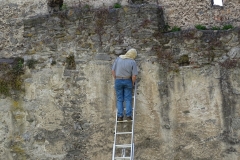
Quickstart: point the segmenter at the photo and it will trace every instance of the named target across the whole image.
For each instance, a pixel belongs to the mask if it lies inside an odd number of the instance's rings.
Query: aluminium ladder
[[[116,118],[115,125],[114,140],[113,149],[112,160],[134,160],[134,124],[135,114],[136,96],[136,92],[137,84],[135,81],[134,92],[133,100],[132,113],[132,120],[130,121],[125,120],[121,121],[117,121],[117,109],[116,112]],[[123,124],[130,123],[131,125],[131,131],[127,131],[121,132],[118,131],[118,124],[121,124],[119,123]],[[131,136],[130,139],[130,143],[126,143],[122,144],[123,143],[117,144],[117,137],[122,136],[124,135],[127,136]],[[121,149],[122,151],[121,156],[115,154],[117,149]],[[128,151],[130,152],[127,156],[126,153]],[[124,108],[126,108],[125,106]]]

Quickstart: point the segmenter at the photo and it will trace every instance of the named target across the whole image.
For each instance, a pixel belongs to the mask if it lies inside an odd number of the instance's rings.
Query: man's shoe
[[[117,121],[123,121],[123,117],[117,117]]]
[[[131,115],[130,117],[129,115],[126,119],[127,121],[131,121],[132,119]]]

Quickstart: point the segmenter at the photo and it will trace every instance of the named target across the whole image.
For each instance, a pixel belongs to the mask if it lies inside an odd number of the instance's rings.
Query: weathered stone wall
[[[200,32],[195,32],[189,31],[166,34],[167,38],[162,41],[164,49],[162,51],[173,55],[171,62],[183,63],[183,59],[177,57],[188,54],[189,58],[189,66],[184,66],[178,70],[165,74],[160,72],[160,80],[159,87],[161,103],[161,115],[160,121],[162,129],[172,136],[167,136],[165,143],[168,143],[172,151],[164,155],[171,156],[164,159],[239,159],[237,154],[238,134],[238,116],[237,112],[239,105],[238,97],[239,95],[238,79],[239,75],[239,68],[236,70],[237,63],[234,59],[238,59],[239,49],[239,29],[231,32],[214,32],[210,31]],[[183,65],[188,63],[184,62]],[[164,60],[170,60],[168,58]]]
[[[24,58],[25,63],[25,73],[22,77],[24,81],[23,87],[26,91],[15,97],[15,92],[12,93],[11,98],[4,96],[0,97],[2,121],[1,125],[2,131],[1,159],[110,159],[112,150],[113,136],[115,116],[115,98],[113,84],[113,80],[111,76],[111,65],[114,58],[118,55],[125,52],[129,47],[134,47],[141,51],[139,44],[145,43],[144,38],[146,40],[164,24],[162,11],[157,6],[146,6],[136,7],[109,10],[103,9],[93,11],[83,10],[73,10],[44,16],[32,17],[21,22],[23,24],[22,28],[21,47],[11,46],[8,48],[18,51],[13,55],[9,54],[6,48],[2,50],[2,58],[8,58],[14,56],[20,56]],[[34,60],[34,67],[29,67],[27,63],[30,60]],[[7,62],[7,60],[2,59],[2,62]]]
[[[240,9],[240,1],[223,0],[223,7],[213,7],[211,3],[211,0],[187,0],[189,1],[181,0],[177,1],[177,2],[173,0],[160,0],[159,4],[163,6],[164,7],[164,11],[166,18],[170,26],[180,26],[184,28],[189,28],[187,27],[193,28],[194,26],[199,24],[204,25],[210,28],[214,26],[218,26],[222,27],[222,26],[227,24],[231,24],[234,26],[239,26],[240,24],[239,18],[240,13],[239,9]]]
[[[194,28],[194,26],[200,24],[206,26],[210,28],[215,26],[219,26],[221,27],[227,24],[230,24],[236,27],[240,25],[239,19],[240,11],[240,2],[237,0],[236,1],[226,0],[223,1],[223,7],[212,6],[211,0],[178,0],[180,1],[172,0],[149,0],[145,1],[140,1],[144,4],[148,3],[151,4],[155,4],[163,7],[165,19],[171,27],[176,26],[180,27],[184,29],[189,28]],[[3,0],[0,13],[5,16],[0,17],[2,23],[9,27],[9,23],[16,23],[16,21],[29,16],[48,13],[51,9],[48,7],[47,2],[49,0],[11,0],[5,1]],[[117,2],[123,5],[123,6],[131,4],[129,0],[84,0],[76,1],[68,0],[64,0],[64,4],[66,4],[64,8],[68,8],[81,5],[83,7],[87,5],[94,7],[100,7],[104,6],[107,7],[112,6]],[[10,16],[13,21],[5,23],[5,21],[9,20]],[[140,3],[136,0],[132,2]]]
[[[135,159],[151,160],[156,159],[190,159],[207,159],[211,160],[224,159],[228,160],[239,159],[239,99],[240,87],[239,52],[240,48],[239,39],[240,33],[239,28],[227,31],[207,31],[187,30],[171,33],[164,33],[159,32],[165,24],[162,9],[154,5],[140,5],[135,6],[127,6],[120,9],[114,9],[80,10],[76,8],[57,13],[40,15],[33,17],[27,17],[22,20],[10,15],[9,20],[18,20],[17,25],[10,21],[8,26],[9,32],[3,32],[3,37],[6,41],[3,45],[1,52],[1,58],[20,57],[24,58],[24,64],[23,87],[26,91],[18,93],[13,92],[11,97],[1,95],[0,108],[1,119],[0,124],[1,132],[0,159],[82,159],[86,160],[111,159],[115,116],[115,107],[114,82],[111,76],[111,65],[116,56],[123,53],[129,48],[133,47],[137,49],[139,54],[136,60],[139,68],[135,133]],[[32,68],[26,63],[30,60],[35,60]],[[17,9],[13,7],[11,12],[17,13]],[[15,37],[16,41],[10,41],[11,37]]]

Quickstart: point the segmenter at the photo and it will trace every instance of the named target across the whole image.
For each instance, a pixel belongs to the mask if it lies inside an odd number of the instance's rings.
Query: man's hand
[[[132,77],[132,84],[134,87],[135,83],[137,77],[138,76],[134,75]]]

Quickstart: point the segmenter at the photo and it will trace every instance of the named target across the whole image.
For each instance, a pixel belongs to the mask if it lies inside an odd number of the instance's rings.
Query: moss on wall
[[[12,63],[1,63],[0,66],[1,67],[0,74],[0,94],[7,96],[11,96],[11,91],[23,91],[22,85],[23,83],[22,75],[24,74],[24,62],[23,58],[17,57],[19,58],[15,58],[12,62],[11,60]]]

